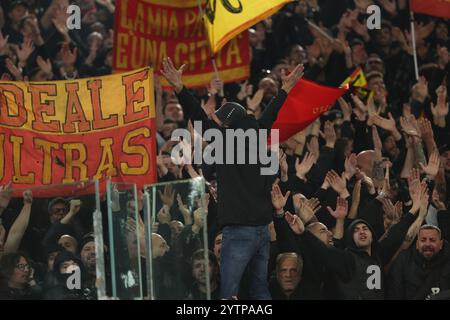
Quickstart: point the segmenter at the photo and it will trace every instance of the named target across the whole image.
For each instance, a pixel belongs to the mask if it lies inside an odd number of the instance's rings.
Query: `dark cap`
[[[228,126],[242,119],[246,116],[247,113],[245,108],[241,105],[237,103],[233,102],[227,102],[221,106],[215,113],[218,118],[222,123],[222,125],[228,125]]]
[[[48,212],[50,212],[52,207],[56,204],[61,203],[67,206],[69,205],[69,201],[61,197],[59,197],[52,199],[49,203],[48,208]]]
[[[86,244],[90,242],[95,242],[95,240],[94,233],[90,232],[92,233],[88,233],[83,236],[80,243],[78,249],[79,247],[79,252],[81,252]]]

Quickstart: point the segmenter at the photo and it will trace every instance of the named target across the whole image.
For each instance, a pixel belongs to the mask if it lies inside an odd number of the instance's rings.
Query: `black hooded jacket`
[[[373,230],[367,222],[361,219],[357,219],[350,224],[346,231],[346,249],[342,250],[334,247],[328,247],[307,230],[299,237],[311,250],[317,259],[322,262],[327,269],[336,276],[338,297],[342,299],[361,300],[384,299],[384,293],[383,268],[391,259],[403,241],[409,227],[415,221],[415,216],[407,212],[402,218],[401,221],[392,227],[389,231],[387,236],[381,241],[372,243],[371,255],[361,249],[357,248],[353,240],[353,232],[357,224],[362,223],[368,226],[373,235]]]
[[[408,250],[403,251],[398,257],[393,264],[388,277],[387,296],[388,299],[395,299],[422,300],[427,299],[432,292],[432,288],[439,288],[439,292],[450,289],[450,248],[448,243],[444,240],[444,245],[441,251],[434,257],[430,260],[426,260],[423,256],[420,255],[415,246],[411,246]]]
[[[218,195],[218,220],[221,227],[228,225],[251,225],[256,226],[269,224],[272,220],[272,215],[273,211],[270,194],[271,186],[275,176],[268,175],[262,175],[260,170],[263,166],[258,160],[256,164],[249,164],[246,160],[246,164],[216,164],[217,175]],[[260,119],[256,120],[253,115],[248,115],[231,126],[230,129],[242,129],[245,131],[248,129],[270,129],[275,121],[278,113],[287,96],[286,91],[280,90],[278,94],[271,102],[264,112]],[[214,121],[208,120],[199,103],[191,93],[185,88],[177,95],[183,108],[185,117],[193,121],[202,121],[203,130],[210,128],[220,129],[224,138],[223,143],[215,143],[219,149],[222,145],[226,147],[228,138],[225,133],[225,129],[218,126]],[[245,142],[246,155],[248,159],[249,149],[253,152],[257,151],[255,145]],[[223,156],[225,163],[227,158],[224,151]],[[236,153],[232,156],[236,163]],[[236,140],[234,144],[236,147]]]

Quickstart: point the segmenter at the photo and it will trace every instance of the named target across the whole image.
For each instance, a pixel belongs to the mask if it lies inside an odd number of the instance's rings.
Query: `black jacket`
[[[261,175],[260,169],[264,166],[257,160],[257,164],[220,164],[216,165],[218,192],[218,220],[221,227],[228,225],[251,225],[256,226],[269,224],[272,220],[272,214],[273,210],[271,201],[270,192],[274,176]],[[237,122],[231,129],[270,129],[276,119],[277,115],[287,96],[286,91],[280,90],[276,98],[274,98],[264,112],[260,119],[256,120],[253,115],[248,115],[243,119]],[[183,108],[184,113],[187,118],[194,121],[202,121],[203,129],[214,128],[221,130],[224,138],[222,145],[227,146],[227,137],[225,133],[225,128],[220,128],[212,121],[208,120],[206,115],[201,108],[199,102],[189,92],[186,88],[184,88],[178,95],[179,100]],[[254,152],[255,148],[246,141],[245,145],[247,157],[250,149]],[[227,155],[224,152],[224,163]],[[236,161],[236,153],[232,156]],[[218,148],[222,147],[218,144]]]
[[[450,250],[449,245],[446,241],[441,251],[432,259],[428,261],[419,254],[415,246],[411,246],[409,249],[402,252],[395,261],[390,271],[388,284],[387,297],[391,299],[425,300],[432,292],[432,288],[438,288],[442,291],[450,289]]]
[[[307,230],[299,237],[303,241],[309,246],[311,250],[324,265],[331,272],[336,276],[338,294],[340,299],[361,300],[384,299],[384,292],[383,269],[384,265],[388,263],[401,244],[410,225],[414,222],[415,218],[412,214],[408,213],[403,216],[400,222],[395,225],[390,229],[388,234],[382,241],[378,242],[374,241],[372,245],[372,254],[370,255],[365,251],[358,249],[353,240],[353,230],[358,223],[364,223],[373,231],[368,223],[361,219],[356,220],[346,229],[346,239],[347,245],[345,250],[341,250],[333,247],[328,247]],[[372,283],[371,277],[375,275],[373,268],[378,268],[381,279],[379,279],[380,286],[372,289],[368,287],[368,283]]]

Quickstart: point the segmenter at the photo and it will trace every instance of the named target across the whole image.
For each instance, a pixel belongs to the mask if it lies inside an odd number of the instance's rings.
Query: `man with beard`
[[[92,288],[95,288],[96,272],[96,264],[95,245],[95,241],[94,237],[91,233],[84,236],[80,244],[80,254],[81,260],[87,273],[86,276],[86,285]]]
[[[187,295],[186,299],[191,300],[204,300],[207,298],[206,281],[208,280],[206,276],[205,259],[204,261],[205,254],[204,250],[200,249],[195,252],[192,256],[191,270],[192,272],[193,284],[190,288]],[[213,252],[208,250],[209,270],[209,277],[211,297],[212,300],[218,300],[220,291],[219,286],[219,265],[216,257]]]
[[[450,250],[447,242],[441,238],[441,231],[438,227],[431,225],[424,225],[420,229],[416,243],[416,246],[402,252],[395,261],[390,272],[387,295],[389,299],[396,299],[423,300],[442,291],[450,289]]]

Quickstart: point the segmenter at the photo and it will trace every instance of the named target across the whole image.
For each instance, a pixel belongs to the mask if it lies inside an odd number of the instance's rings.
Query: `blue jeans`
[[[223,228],[223,235],[221,251],[221,258],[220,271],[221,279],[220,288],[221,293],[220,295],[222,299],[229,299],[233,296],[237,296],[241,279],[244,272],[247,266],[249,267],[251,276],[250,285],[250,299],[269,300],[271,296],[268,289],[267,278],[267,274],[270,246],[270,239],[268,225],[262,226],[227,226]]]

